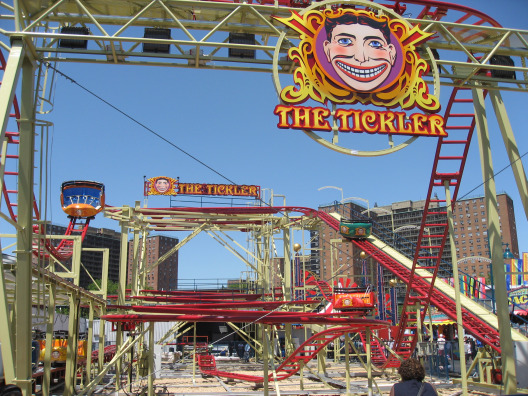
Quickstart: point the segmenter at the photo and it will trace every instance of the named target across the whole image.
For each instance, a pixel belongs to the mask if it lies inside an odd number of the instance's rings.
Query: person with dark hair
[[[381,85],[388,77],[395,63],[397,53],[396,48],[391,42],[390,29],[387,22],[374,19],[366,15],[360,14],[347,13],[335,18],[326,18],[325,27],[327,38],[324,42],[324,51],[328,61],[338,75],[348,86],[357,91],[372,91]]]
[[[425,377],[425,370],[419,360],[414,358],[410,358],[402,362],[398,372],[401,377],[401,382],[394,384],[390,392],[390,396],[439,396],[432,384],[423,381]]]

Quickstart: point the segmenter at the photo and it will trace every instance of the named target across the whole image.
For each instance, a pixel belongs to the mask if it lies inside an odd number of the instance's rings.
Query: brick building
[[[178,250],[147,274],[146,283],[147,287],[154,290],[176,290],[178,286]],[[155,263],[180,241],[178,239],[160,235],[147,237],[146,243],[146,263],[147,267]],[[133,241],[130,241],[128,247],[128,259],[127,284],[132,284],[133,245]]]
[[[483,259],[489,259],[489,253],[487,231],[487,214],[484,197],[476,197],[458,200],[453,208],[454,220],[454,236],[459,270],[471,276],[488,277],[489,273],[489,264]],[[319,232],[314,232],[312,245],[311,264],[318,267],[320,278],[327,281],[339,276],[357,277],[366,270],[368,276],[373,277],[372,268],[365,268],[358,251],[353,248],[353,244],[342,239],[339,233],[324,224]],[[388,232],[394,231],[396,236],[416,245],[425,202],[407,200],[369,209],[351,202],[343,204],[338,203],[318,208],[328,213],[336,212],[347,217],[351,217],[351,211],[368,215]],[[508,246],[515,257],[519,257],[519,252],[513,202],[507,194],[497,194],[501,236],[504,247]],[[442,256],[445,268],[451,267],[451,247],[448,239]],[[433,235],[438,234],[438,229],[425,230]],[[439,215],[438,223],[445,222],[445,216]],[[359,283],[359,278],[354,280]]]

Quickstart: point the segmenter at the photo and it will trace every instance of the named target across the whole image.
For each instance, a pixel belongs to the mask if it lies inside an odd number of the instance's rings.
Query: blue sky
[[[343,155],[322,147],[298,131],[277,129],[273,112],[277,99],[270,73],[259,73],[150,67],[80,64],[61,64],[59,70],[238,184],[255,184],[286,197],[286,205],[314,207],[341,199],[341,191],[332,188],[317,190],[325,185],[342,188],[344,197],[362,197],[381,206],[395,201],[425,199],[437,141],[430,138],[419,139],[408,148],[388,156],[372,158],[362,158]],[[65,180],[85,179],[103,182],[106,186],[108,204],[115,206],[130,205],[143,200],[143,178],[163,175],[180,178],[184,182],[225,183],[225,179],[188,157],[62,77],[57,77],[53,112],[45,119],[54,122],[49,186],[52,202],[51,222],[65,225],[68,221],[59,204],[59,186]],[[201,235],[180,251],[180,278],[236,278],[246,267],[207,235]],[[505,27],[525,29],[528,1],[510,0],[500,9],[495,1],[466,1],[458,2],[481,10],[491,15]],[[522,209],[511,170],[507,169],[496,178],[497,191],[507,193],[514,199],[520,251],[528,251],[528,223]],[[528,151],[528,138],[525,132],[525,93],[503,93],[521,155]],[[476,136],[471,149],[460,192],[461,196],[482,183]],[[489,120],[495,170],[502,169],[508,161],[496,121],[490,112]],[[119,224],[99,215],[91,225],[119,230]],[[166,207],[169,203],[168,198],[151,196],[148,207]],[[450,91],[443,86],[440,96],[444,103]],[[376,145],[375,140],[363,141],[357,144]],[[185,233],[164,234],[183,239]],[[483,195],[480,187],[469,196]],[[522,162],[527,166],[527,155]],[[488,101],[488,111],[493,112]]]

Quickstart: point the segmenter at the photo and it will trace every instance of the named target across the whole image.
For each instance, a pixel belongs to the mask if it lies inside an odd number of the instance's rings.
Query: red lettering
[[[379,112],[379,133],[388,133],[393,134],[397,133],[393,123],[395,118],[395,114],[392,112]]]
[[[362,132],[360,123],[360,119],[361,111],[357,110],[348,110],[340,109],[336,111],[335,117],[338,119],[339,126],[338,130],[341,132]],[[352,127],[349,123],[349,117],[352,116],[353,120],[352,123]]]
[[[283,105],[277,105],[275,109],[274,114],[278,115],[279,117],[279,123],[276,125],[280,128],[289,128],[288,119],[288,115],[291,111],[291,107]]]
[[[411,115],[410,118],[412,121],[412,127],[414,134],[424,135],[428,135],[427,127],[424,124],[424,122],[427,123],[427,118],[425,115],[416,113]]]
[[[442,116],[438,115],[431,115],[430,117],[429,115],[430,131],[430,135],[446,136],[448,135],[444,128],[444,120]]]
[[[398,133],[403,134],[413,134],[413,130],[406,119],[405,120],[406,114],[402,112],[396,112],[395,114],[397,117],[399,129],[398,128]]]
[[[331,127],[329,123],[325,118],[327,118],[331,113],[329,109],[325,108],[313,108],[312,110],[313,120],[313,124],[312,129],[327,131],[331,131]]]
[[[378,127],[376,112],[375,112],[371,110],[367,110],[362,113],[361,119],[361,123],[363,130],[367,132],[372,134],[377,132],[379,128]]]

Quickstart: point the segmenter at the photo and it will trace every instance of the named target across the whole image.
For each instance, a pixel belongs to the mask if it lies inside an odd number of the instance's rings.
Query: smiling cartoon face
[[[156,180],[155,184],[155,188],[158,192],[163,193],[164,193],[169,190],[170,186],[171,186],[169,181],[167,179],[163,178],[160,178]]]
[[[328,60],[338,75],[348,86],[357,91],[365,92],[374,90],[378,87],[387,79],[396,60],[396,48],[390,43],[388,34],[383,34],[382,29],[363,23],[342,24],[337,19],[328,34],[328,39],[324,43],[324,51]]]

